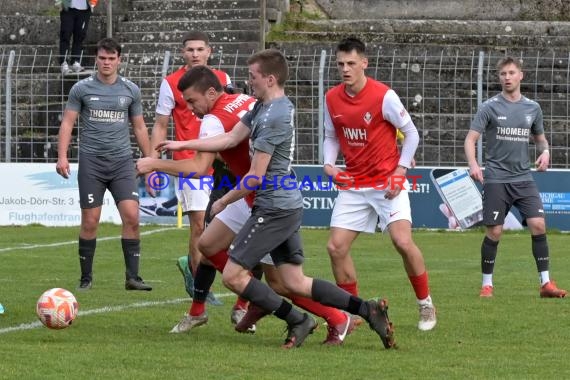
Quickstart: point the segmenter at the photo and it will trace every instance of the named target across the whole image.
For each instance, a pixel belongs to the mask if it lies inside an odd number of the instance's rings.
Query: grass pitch
[[[260,321],[256,335],[244,335],[234,332],[230,320],[230,311],[234,298],[216,279],[214,290],[223,297],[224,306],[208,307],[210,322],[186,334],[169,334],[169,330],[179,321],[189,305],[182,279],[175,266],[176,258],[186,252],[188,230],[149,226],[143,227],[141,276],[155,288],[152,292],[128,292],[124,290],[124,266],[119,237],[120,226],[101,225],[95,259],[93,288],[87,292],[78,292],[77,228],[49,228],[38,226],[0,228],[0,300],[6,311],[0,317],[0,378],[13,379],[91,378],[150,379],[278,379],[485,378],[569,378],[570,305],[568,299],[539,299],[536,268],[530,250],[530,238],[527,232],[505,234],[500,244],[495,271],[495,296],[490,299],[479,299],[480,275],[479,249],[483,232],[415,232],[415,240],[423,251],[430,277],[432,295],[438,311],[438,324],[432,332],[420,332],[417,328],[418,313],[414,296],[399,257],[392,247],[387,236],[362,234],[354,245],[353,256],[357,266],[361,296],[367,298],[382,296],[389,300],[390,316],[396,328],[397,350],[385,350],[377,336],[364,324],[349,336],[342,347],[322,347],[327,330],[322,326],[298,349],[287,351],[282,349],[284,323],[271,316]],[[53,287],[62,287],[72,291],[80,302],[80,314],[72,326],[64,330],[53,331],[39,325],[35,313],[35,303],[42,292]],[[305,273],[332,281],[329,259],[325,247],[329,231],[305,229],[302,233],[306,252]],[[562,288],[570,288],[570,235],[553,233],[548,236],[551,253],[551,275]]]

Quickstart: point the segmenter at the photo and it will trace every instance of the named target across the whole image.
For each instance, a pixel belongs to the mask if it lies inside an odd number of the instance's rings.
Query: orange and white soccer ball
[[[36,312],[41,322],[47,327],[51,329],[62,329],[68,327],[73,321],[76,318],[79,306],[75,296],[67,290],[62,288],[55,288],[47,290],[43,293],[37,302],[36,307]]]

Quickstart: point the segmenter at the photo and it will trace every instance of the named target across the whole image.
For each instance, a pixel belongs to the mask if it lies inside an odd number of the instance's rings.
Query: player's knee
[[[90,237],[88,238],[93,238],[96,234],[98,225],[97,221],[92,221],[84,220],[81,225],[80,234],[82,236],[85,238]]]
[[[238,284],[239,284],[238,278],[235,274],[224,271],[224,272],[222,276],[222,282],[225,287],[235,292],[238,288]]]
[[[124,229],[134,233],[138,233],[139,231],[139,222],[138,218],[125,217],[123,221],[123,227]]]
[[[201,238],[199,238],[196,246],[201,253],[206,256],[210,256],[216,253],[218,253],[213,251],[212,246],[213,245]]]
[[[327,244],[327,250],[329,254],[329,255],[332,259],[343,258],[348,254],[349,247],[345,244],[341,242],[339,242],[333,239],[330,239]]]
[[[396,249],[400,254],[405,255],[413,251],[415,246],[415,245],[411,237],[405,236],[401,236],[397,237],[393,237],[392,240],[393,244]]]

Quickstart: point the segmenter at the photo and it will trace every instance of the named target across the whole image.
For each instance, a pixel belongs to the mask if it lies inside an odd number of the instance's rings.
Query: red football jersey
[[[201,121],[193,112],[189,110],[186,102],[177,87],[180,79],[187,71],[185,66],[179,69],[165,78],[171,88],[175,103],[175,107],[172,111],[172,116],[174,120],[175,130],[175,139],[178,141],[184,141],[198,138]],[[192,158],[195,154],[195,151],[186,150],[173,152],[173,159],[176,160]],[[218,70],[212,69],[220,81],[223,86],[227,86],[230,77],[225,73]]]
[[[254,98],[244,94],[234,94],[230,95],[224,93],[216,102],[208,115],[215,116],[221,123],[225,132],[231,131],[234,127],[248,111],[252,109],[255,102]],[[251,165],[249,139],[246,139],[233,148],[218,152],[228,166],[234,176],[243,178],[249,170]],[[254,193],[250,193],[245,200],[251,207],[253,203]],[[202,138],[208,137],[208,131],[203,129],[200,134]]]
[[[387,177],[393,173],[399,163],[399,152],[396,141],[396,128],[384,118],[382,110],[385,95],[391,89],[383,83],[368,78],[365,87],[353,98],[346,93],[344,83],[336,86],[329,90],[326,95],[327,108],[339,142],[340,148],[346,162],[346,172],[355,178],[356,184],[360,187],[369,187],[375,184],[384,183]]]

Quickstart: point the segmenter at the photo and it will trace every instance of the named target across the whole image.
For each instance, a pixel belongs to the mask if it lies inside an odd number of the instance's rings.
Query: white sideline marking
[[[82,311],[79,311],[78,316],[83,316],[97,314],[103,314],[124,311],[122,310],[141,308],[171,304],[176,304],[189,301],[190,298],[179,298],[175,299],[162,301],[150,301],[134,303],[129,305],[107,306],[101,308]],[[23,323],[19,325],[0,329],[0,334],[2,334],[17,331],[21,331],[33,329],[44,326],[39,321],[28,323]],[[219,294],[215,293],[217,298],[224,298],[232,295],[235,293],[225,293]]]
[[[16,250],[29,249],[41,248],[50,247],[55,247],[74,244],[78,244],[78,240],[74,240],[72,241],[67,241],[55,243],[45,244],[39,244],[31,245],[27,244],[19,246],[14,247],[2,248],[0,249],[0,253],[8,251]],[[142,232],[139,234],[142,236],[150,235],[155,233],[167,231],[177,229],[176,227],[171,227],[167,228],[163,228]],[[122,236],[113,236],[109,237],[97,238],[97,242],[102,241],[120,239]]]

